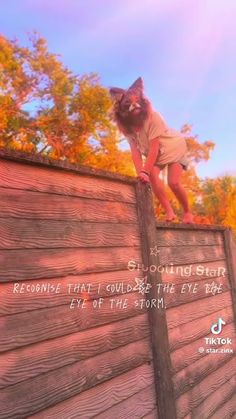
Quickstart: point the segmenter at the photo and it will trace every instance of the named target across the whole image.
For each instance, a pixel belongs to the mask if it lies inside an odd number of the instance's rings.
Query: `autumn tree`
[[[70,162],[102,167],[109,170],[122,171],[128,174],[133,174],[130,156],[127,151],[122,151],[119,147],[120,139],[110,117],[111,102],[108,90],[100,84],[99,78],[96,74],[82,75],[74,75],[60,60],[59,56],[48,52],[46,40],[34,33],[29,39],[31,45],[23,48],[16,39],[12,41],[0,35],[0,146],[24,151],[28,151],[48,156],[52,158],[69,160]]]

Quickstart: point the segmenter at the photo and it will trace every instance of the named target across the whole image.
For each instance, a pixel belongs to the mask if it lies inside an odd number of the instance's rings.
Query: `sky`
[[[1,11],[0,18],[0,33],[11,39],[17,37],[23,44],[27,44],[27,33],[37,30],[47,41],[50,52],[61,54],[61,59],[74,73],[79,74],[94,72],[99,74],[102,84],[107,87],[114,86],[128,88],[139,75],[143,78],[146,96],[150,99],[156,111],[161,112],[170,127],[179,129],[186,123],[191,124],[193,134],[197,135],[200,142],[212,140],[216,145],[210,160],[199,164],[197,168],[198,175],[203,178],[236,173],[236,0],[71,0],[0,0]]]

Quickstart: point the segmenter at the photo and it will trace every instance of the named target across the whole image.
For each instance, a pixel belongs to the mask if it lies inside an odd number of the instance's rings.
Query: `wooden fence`
[[[230,229],[220,227],[157,224],[153,212],[151,191],[132,178],[83,167],[75,167],[68,164],[0,150],[0,185],[1,203],[0,226],[0,285],[1,289],[0,320],[1,337],[0,352],[0,418],[139,418],[153,419],[198,418],[230,418],[235,413],[235,382],[233,353],[208,353],[205,338],[213,336],[209,328],[221,318],[226,322],[219,337],[232,339],[231,350],[235,343],[233,309],[235,305],[235,256]],[[227,346],[221,343],[221,349]],[[199,351],[202,346],[205,353]],[[191,269],[191,274],[184,273]]]

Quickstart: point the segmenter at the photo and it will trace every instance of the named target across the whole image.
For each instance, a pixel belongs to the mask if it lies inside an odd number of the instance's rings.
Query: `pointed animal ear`
[[[144,88],[143,80],[140,76],[129,88],[128,90],[140,90],[138,91],[143,92]]]
[[[110,94],[112,99],[116,101],[116,102],[120,101],[123,96],[125,92],[125,90],[120,88],[113,87],[109,89]]]

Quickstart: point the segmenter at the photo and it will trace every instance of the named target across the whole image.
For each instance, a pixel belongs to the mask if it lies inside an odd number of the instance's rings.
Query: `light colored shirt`
[[[187,166],[187,146],[186,141],[184,135],[180,132],[174,129],[168,127],[164,119],[160,113],[153,111],[146,120],[141,130],[137,132],[131,136],[126,136],[129,142],[133,140],[135,142],[141,153],[143,156],[147,157],[150,147],[150,141],[155,138],[159,138],[159,152],[155,164],[165,165],[166,164],[176,162],[180,162],[185,161]]]

